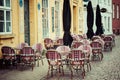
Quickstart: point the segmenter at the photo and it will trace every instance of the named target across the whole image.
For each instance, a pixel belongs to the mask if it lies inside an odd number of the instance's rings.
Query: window
[[[54,7],[52,7],[52,32],[54,32]]]
[[[82,27],[83,25],[81,23],[83,19],[81,18],[83,18],[82,16],[83,14],[82,13],[82,9],[83,8],[79,7],[79,31],[81,32],[82,31]]]
[[[108,5],[110,5],[110,0],[108,0]]]
[[[106,20],[106,15],[104,18],[104,26],[107,27]]]
[[[106,0],[104,0],[104,4],[106,4]]]
[[[119,19],[119,5],[117,5],[117,19]]]
[[[110,17],[108,17],[108,31],[110,31]]]
[[[115,17],[115,4],[113,4],[113,6],[112,11],[113,9],[112,15],[114,19]]]
[[[56,33],[56,37],[59,37],[60,35],[60,19],[59,16],[60,18],[59,13],[60,13],[59,10],[59,1],[55,1],[55,25]]]
[[[103,2],[102,1],[102,0],[98,0],[98,4]]]
[[[0,6],[4,6],[4,0],[1,0],[0,2]]]
[[[101,2],[98,0],[98,4]]]
[[[12,24],[11,19],[11,1],[9,0],[0,0],[0,34],[7,34],[12,33],[12,29],[11,22]]]
[[[119,19],[120,17],[120,4],[119,7],[119,11],[118,9],[119,13]]]
[[[48,23],[48,0],[42,0],[42,21],[43,33],[43,38],[49,37],[48,36],[49,32]]]

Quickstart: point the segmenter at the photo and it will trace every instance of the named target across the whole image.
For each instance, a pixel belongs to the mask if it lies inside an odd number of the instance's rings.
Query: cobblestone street
[[[85,78],[85,80],[120,80],[120,44],[119,40],[120,42],[120,37],[117,37],[116,40],[116,45],[117,46],[113,47],[113,51],[111,52],[104,52],[104,57],[102,61],[100,62],[92,62],[92,70],[89,72],[87,74]]]
[[[88,72],[86,72],[86,75],[84,80],[120,80],[120,41],[119,43],[120,39],[120,36],[117,36],[116,39],[116,46],[114,47],[113,48],[112,52],[102,52],[104,53],[104,57],[102,61],[95,61],[91,62],[92,70]],[[46,80],[45,77],[47,75],[47,71],[48,67],[46,59],[44,59],[44,65],[41,64],[41,62],[40,62],[40,66],[38,67],[36,66],[33,71],[31,69],[27,69],[20,71],[22,70],[16,69],[8,69],[0,70],[0,80]],[[63,76],[61,76],[59,80],[70,80],[70,74],[68,74],[68,77],[66,73],[65,73],[67,77]],[[78,77],[74,77],[76,78],[73,78],[73,80],[82,80]],[[56,77],[56,76],[54,77],[49,79],[52,80],[57,80]]]

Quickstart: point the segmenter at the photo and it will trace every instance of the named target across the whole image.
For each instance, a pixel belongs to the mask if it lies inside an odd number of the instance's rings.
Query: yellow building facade
[[[43,42],[44,38],[48,37],[54,39],[60,37],[58,38],[62,38],[63,36],[63,24],[62,19],[63,5],[63,1],[65,0],[2,0],[2,2],[0,4],[0,26],[2,26],[2,28],[0,28],[0,48],[5,45],[15,47],[22,42],[26,42],[31,46],[34,44],[39,42],[43,44]],[[71,12],[71,33],[74,34],[83,34],[84,29],[83,26],[83,0],[70,0]],[[0,57],[2,57],[1,53],[0,51]]]

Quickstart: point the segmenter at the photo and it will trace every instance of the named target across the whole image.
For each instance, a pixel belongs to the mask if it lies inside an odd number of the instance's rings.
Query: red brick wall
[[[120,34],[120,0],[112,0],[112,4],[116,5],[114,6],[115,10],[113,11],[115,11],[114,16],[115,14],[115,19],[114,17],[112,23],[113,31],[114,33],[119,34]],[[119,5],[119,19],[117,19],[117,5]]]

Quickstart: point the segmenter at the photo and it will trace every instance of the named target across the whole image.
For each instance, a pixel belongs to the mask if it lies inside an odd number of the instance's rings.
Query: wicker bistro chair
[[[63,40],[64,39],[60,38],[56,40],[57,44],[59,45],[63,45]]]
[[[86,39],[84,39],[79,42],[81,42],[85,45],[90,45],[90,40]]]
[[[112,45],[114,48],[115,44],[115,34],[110,34],[106,36],[111,36],[113,39]]]
[[[43,47],[41,43],[38,43],[32,46],[33,50],[34,49],[37,62],[38,67],[39,65],[39,60],[41,60],[42,65],[44,65],[43,60],[43,56],[42,51],[43,53]]]
[[[35,55],[34,50],[30,47],[25,47],[21,49],[20,52],[20,64],[27,65],[33,66],[32,67],[32,71],[35,63]]]
[[[28,43],[25,43],[23,42],[19,44],[16,48],[21,49],[25,47],[28,47],[29,46]]]
[[[104,51],[112,51],[113,43],[113,38],[110,36],[105,36],[103,39],[105,43],[104,46]]]
[[[92,49],[90,45],[82,45],[77,48],[80,50],[82,50],[85,55],[85,59],[84,62],[85,60],[85,65],[87,65],[87,71],[90,71],[91,69],[90,59],[91,57]]]
[[[84,39],[82,35],[78,35],[80,40]]]
[[[3,57],[4,62],[7,68],[8,64],[10,64],[14,65],[16,63],[17,64],[16,58],[16,55],[14,49],[8,46],[3,46],[1,49]],[[10,61],[10,63],[7,62]],[[16,64],[16,68],[17,66]]]
[[[73,49],[69,55],[68,58],[69,56],[71,70],[71,75],[73,78],[73,70],[76,71],[77,75],[79,75],[79,70],[83,71],[82,72],[81,74],[83,79],[85,75],[84,63],[85,55],[82,51],[82,50],[77,49]]]
[[[78,35],[74,34],[72,35],[73,41],[80,41],[80,39]]]
[[[57,71],[57,75],[59,79],[59,72],[60,74],[62,70],[62,74],[64,75],[63,66],[61,58],[61,55],[55,50],[48,50],[46,54],[46,56],[48,63],[49,67],[48,68],[47,78],[49,75],[49,71],[51,71],[51,76],[53,76],[53,71],[56,70]]]
[[[102,60],[103,59],[103,55],[102,44],[100,42],[96,41],[92,41],[90,45],[92,48],[92,60],[95,60],[97,57],[98,60]]]
[[[44,41],[44,45],[47,50],[55,47],[52,45],[54,44],[52,39],[48,38],[45,38]]]
[[[54,46],[53,46],[55,50],[57,47],[64,45],[63,44],[63,39],[62,38],[58,38],[58,39],[54,41]]]
[[[82,42],[74,41],[72,44],[71,48],[73,48],[71,49],[77,48],[82,45],[84,44]]]
[[[92,42],[93,41],[97,39],[101,39],[101,37],[99,36],[93,36],[92,38]]]
[[[104,43],[103,39],[97,39],[93,41],[100,42],[102,45],[102,51],[104,51],[104,47],[105,41]]]

